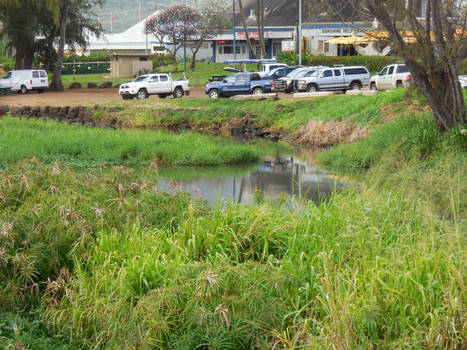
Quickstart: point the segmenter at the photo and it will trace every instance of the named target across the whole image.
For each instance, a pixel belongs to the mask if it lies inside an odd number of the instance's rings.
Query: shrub
[[[333,56],[315,55],[305,54],[303,57],[303,65],[316,66],[322,65],[327,66],[332,66],[337,64],[350,65],[362,65],[368,68],[370,72],[378,72],[387,65],[402,60],[400,57],[376,56]],[[277,56],[278,61],[291,65],[292,64],[298,64],[298,55],[294,53],[290,53],[284,52]]]
[[[153,65],[153,70],[155,70],[156,71],[158,67],[165,66],[172,64],[172,58],[170,55],[166,54],[160,54],[162,55],[157,55],[154,57],[152,61]]]
[[[0,56],[0,65],[2,66],[3,70],[8,71],[13,70],[15,65],[15,61],[14,58],[12,58],[5,56]]]

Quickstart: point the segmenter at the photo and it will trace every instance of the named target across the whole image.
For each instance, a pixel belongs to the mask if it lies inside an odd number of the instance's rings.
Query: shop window
[[[329,43],[324,40],[319,40],[318,43],[318,49],[319,53],[329,53]]]

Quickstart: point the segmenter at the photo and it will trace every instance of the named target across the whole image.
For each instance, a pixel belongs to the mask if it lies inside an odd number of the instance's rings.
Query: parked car
[[[467,75],[461,75],[457,78],[459,78],[459,82],[462,88],[465,89],[467,88]]]
[[[283,77],[296,70],[303,67],[304,66],[287,66],[285,67],[277,68],[271,71],[262,77],[263,80],[276,80]]]
[[[371,90],[380,90],[393,89],[403,87],[410,85],[411,81],[411,74],[407,66],[403,63],[395,63],[387,66],[383,68],[379,74],[374,76],[371,78],[370,87]]]
[[[252,72],[241,72],[243,73],[238,73],[228,76],[221,81],[211,82],[206,85],[205,92],[210,98],[215,99],[221,97],[226,97],[244,94],[252,94],[259,95],[271,92],[272,80],[263,80],[258,73]]]
[[[299,91],[315,92],[321,90],[360,90],[364,86],[370,85],[370,74],[367,68],[363,66],[350,66],[348,67],[336,67],[320,69],[316,71],[308,77],[298,80],[296,90]]]
[[[170,74],[146,74],[138,77],[133,81],[122,84],[119,89],[119,93],[123,99],[134,99],[132,98],[142,99],[147,98],[151,95],[157,95],[161,98],[165,98],[171,94],[175,98],[179,98],[190,94],[190,87],[188,79],[177,80],[173,80]]]
[[[323,68],[327,68],[324,66],[318,66],[316,67],[303,67],[296,69],[292,71],[287,75],[281,78],[274,80],[272,87],[272,91],[277,91],[289,93],[293,92],[296,83],[299,79],[310,75],[317,70]]]
[[[0,85],[11,89],[11,91],[19,91],[25,95],[28,91],[35,90],[42,92],[49,88],[48,81],[48,76],[46,70],[14,70],[8,72],[0,81]]]
[[[279,63],[263,63],[261,67],[261,69],[258,73],[260,77],[263,77],[271,71],[277,68],[281,68],[289,66],[287,64]]]

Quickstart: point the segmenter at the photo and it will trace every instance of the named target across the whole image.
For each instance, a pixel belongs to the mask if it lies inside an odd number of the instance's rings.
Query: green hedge
[[[153,71],[157,71],[158,67],[165,66],[167,66],[173,63],[172,61],[172,57],[170,55],[166,54],[162,55],[155,55],[152,61],[153,67]]]
[[[332,66],[337,64],[350,65],[362,65],[368,68],[372,72],[378,72],[385,67],[384,66],[403,60],[399,57],[379,56],[335,56],[313,55],[303,55],[303,64],[310,66],[324,65],[325,66]],[[279,62],[283,62],[289,64],[298,64],[298,55],[294,53],[281,53],[277,58]]]
[[[5,56],[0,56],[0,65],[2,66],[3,70],[8,71],[13,70],[15,65],[15,61],[14,58],[12,58]]]
[[[110,62],[110,54],[106,53],[94,53],[88,56],[75,55],[67,56],[64,57],[64,63],[83,62],[94,62],[103,61],[111,63]]]

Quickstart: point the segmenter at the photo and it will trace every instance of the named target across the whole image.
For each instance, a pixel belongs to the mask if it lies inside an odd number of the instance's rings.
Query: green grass
[[[379,93],[375,96],[335,96],[304,100],[284,99],[277,101],[268,100],[260,101],[235,101],[228,99],[211,100],[207,99],[181,99],[166,101],[155,100],[131,101],[118,101],[106,103],[103,106],[123,108],[126,113],[100,113],[96,116],[96,120],[111,120],[116,119],[127,127],[172,128],[180,123],[186,123],[199,130],[218,130],[217,126],[227,125],[245,117],[251,117],[256,127],[289,133],[292,137],[300,128],[311,121],[322,120],[326,121],[335,120],[362,126],[381,122],[380,108],[390,104],[404,101],[406,90],[402,89]]]
[[[85,128],[75,125],[68,125],[54,121],[28,120],[22,120],[11,118],[0,119],[0,132],[2,136],[0,140],[0,165],[13,164],[20,160],[35,157],[42,161],[50,162],[59,161],[80,165],[119,164],[142,165],[156,162],[160,165],[215,165],[252,162],[258,160],[261,154],[261,149],[252,145],[244,145],[221,139],[215,139],[205,136],[188,132],[175,135],[162,132],[127,130],[116,130]]]
[[[105,82],[112,82],[113,85],[115,85],[123,83],[134,79],[130,77],[128,78],[110,78],[110,72],[106,73],[88,74],[66,75],[62,75],[62,82],[65,88],[68,88],[73,82],[77,82],[81,83],[82,87],[86,88],[88,83],[94,83],[99,85]]]
[[[232,203],[212,208],[184,193],[166,194],[157,190],[158,173],[141,155],[159,139],[181,145],[168,148],[171,160],[205,151],[205,145],[223,146],[220,140],[192,134],[171,135],[138,131],[93,130],[28,120],[0,119],[0,155],[8,160],[0,178],[0,311],[7,312],[0,317],[0,346],[67,348],[70,343],[84,349],[254,349],[463,349],[467,343],[467,299],[465,247],[467,242],[466,138],[458,130],[440,134],[426,112],[404,113],[399,104],[391,111],[400,115],[389,118],[377,107],[404,100],[404,90],[362,99],[342,96],[335,100],[323,99],[286,103],[276,111],[277,102],[241,104],[263,122],[289,129],[312,120],[337,120],[375,128],[368,138],[332,148],[318,156],[318,161],[362,181],[361,187],[335,193],[330,200],[317,207],[313,202],[286,204],[262,202],[250,207]],[[193,117],[187,115],[188,101],[176,101],[182,111],[166,109],[163,113],[150,114],[148,100],[130,110],[127,123],[161,126],[170,118],[182,121]],[[121,154],[120,147],[132,144],[135,134],[140,146],[131,161],[141,167],[68,167],[56,159],[104,164]],[[194,105],[213,102],[206,124],[241,115],[233,101],[193,101]],[[168,175],[187,179],[191,168],[184,174],[171,168]],[[11,329],[14,322],[27,329],[22,337]],[[42,153],[45,164],[37,159],[18,161]],[[91,148],[82,155],[67,151]],[[34,310],[32,317],[23,316],[22,310]],[[194,111],[197,118],[203,119],[202,111]],[[293,115],[302,115],[297,125]],[[278,115],[264,109],[269,105]]]
[[[194,70],[189,69],[191,63],[187,62],[187,72],[186,76],[190,81],[190,86],[195,87],[204,86],[213,75],[228,75],[233,74],[222,69],[228,65],[220,63],[197,63]],[[120,84],[134,79],[134,77],[116,78],[111,78],[110,72],[105,73],[89,74],[62,75],[62,79],[63,85],[67,88],[71,83],[76,82],[81,83],[82,87],[86,87],[89,82],[95,83],[99,85],[109,81],[114,85]],[[177,72],[172,74],[174,79],[179,79],[183,78],[183,64],[177,64]],[[173,72],[174,68],[172,65],[157,68],[156,71],[161,72]],[[256,65],[248,65],[247,69],[252,70],[256,69]]]

